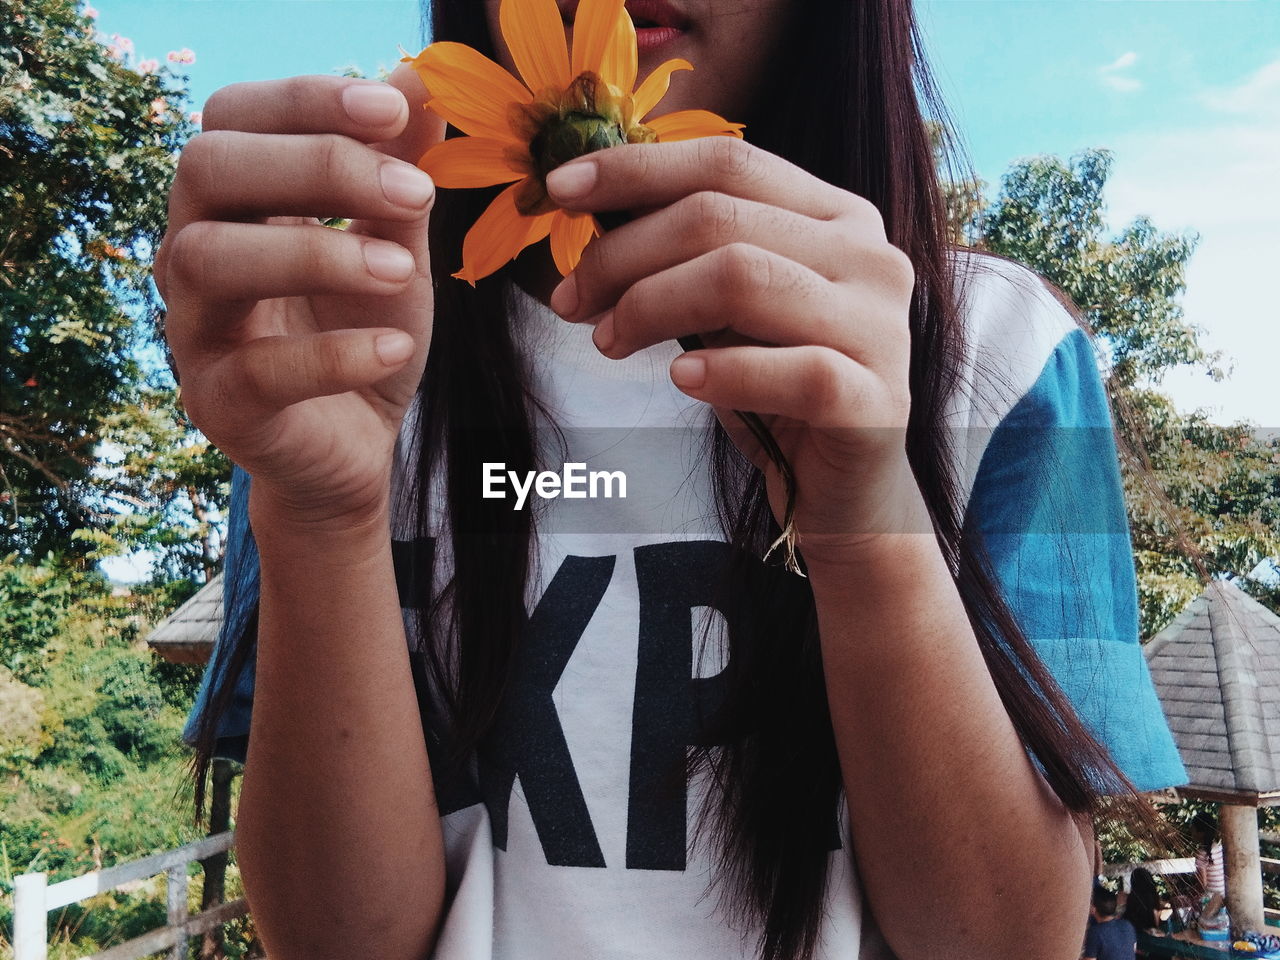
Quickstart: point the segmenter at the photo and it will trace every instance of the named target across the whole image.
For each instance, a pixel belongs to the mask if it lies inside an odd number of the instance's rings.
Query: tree
[[[1089,150],[1066,162],[1054,157],[1038,157],[1017,163],[1006,173],[995,201],[985,203],[985,184],[975,180],[951,182],[947,192],[954,240],[1026,263],[1058,286],[1075,302],[1103,344],[1105,384],[1117,419],[1126,494],[1138,572],[1142,635],[1151,637],[1200,592],[1202,575],[1233,575],[1251,593],[1280,612],[1280,589],[1247,577],[1260,563],[1280,552],[1280,438],[1267,438],[1248,424],[1216,425],[1201,413],[1182,414],[1159,388],[1166,373],[1179,366],[1200,367],[1217,380],[1225,377],[1221,354],[1205,351],[1198,341],[1203,330],[1185,321],[1179,299],[1185,290],[1185,270],[1198,238],[1160,233],[1148,218],[1139,218],[1114,237],[1107,237],[1103,194],[1113,157],[1108,150]]]
[[[1221,380],[1220,355],[1207,353],[1197,342],[1202,330],[1185,322],[1179,299],[1185,288],[1185,270],[1198,238],[1159,233],[1147,217],[1137,219],[1113,239],[1105,235],[1103,190],[1114,158],[1108,150],[1089,150],[1065,163],[1055,157],[1040,157],[1018,163],[1006,173],[996,202],[982,213],[978,223],[979,246],[1030,265],[1068,293],[1096,332],[1104,336],[1110,351],[1108,375],[1113,388],[1132,390],[1140,384],[1158,385],[1166,371],[1181,365],[1200,365]]]
[[[91,559],[136,550],[147,550],[153,558],[152,582],[157,585],[175,581],[208,582],[220,563],[222,551],[222,522],[229,495],[230,462],[198,432],[179,405],[175,388],[153,377],[153,382],[140,388],[104,420],[102,450],[97,469],[101,494],[95,512],[96,526],[75,533],[77,539],[95,544]]]
[[[124,50],[99,43],[91,23],[70,0],[0,0],[0,303],[0,511],[0,555],[16,549],[25,558],[39,558],[49,551],[87,552],[91,546],[70,536],[90,524],[95,506],[95,455],[107,425],[140,386],[143,375],[139,352],[159,307],[149,276],[149,259],[165,224],[167,187],[175,167],[177,150],[194,128],[182,113],[185,94],[168,71],[147,72],[128,66]]]

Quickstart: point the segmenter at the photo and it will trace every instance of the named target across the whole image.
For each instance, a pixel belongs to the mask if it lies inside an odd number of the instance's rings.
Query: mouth
[[[665,0],[628,0],[625,7],[631,18],[638,32],[648,30],[674,30],[682,32],[687,31],[691,24],[689,18],[674,8]],[[573,25],[580,0],[559,0],[558,4],[565,25]]]

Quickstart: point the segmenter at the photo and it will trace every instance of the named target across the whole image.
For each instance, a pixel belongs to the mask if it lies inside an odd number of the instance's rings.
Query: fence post
[[[40,872],[19,875],[14,878],[14,960],[47,960],[48,950],[48,911],[46,905],[47,873]]]
[[[167,877],[167,897],[168,925],[175,928],[185,924],[188,918],[188,877],[185,863],[170,868],[166,871]],[[187,951],[188,937],[184,932],[169,950],[170,960],[187,960]]]

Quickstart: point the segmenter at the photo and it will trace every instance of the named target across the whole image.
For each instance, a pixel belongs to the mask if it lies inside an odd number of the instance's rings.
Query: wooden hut
[[[152,649],[169,662],[192,664],[203,664],[207,662],[215,645],[222,620],[222,574],[217,574],[185,603],[158,624],[145,640]]]
[[[1144,651],[1174,739],[1189,775],[1189,784],[1177,788],[1178,795],[1220,803],[1219,821],[1225,861],[1228,911],[1236,925],[1263,931],[1264,911],[1257,808],[1280,803],[1280,618],[1229,581],[1215,580],[1168,626],[1145,645]]]

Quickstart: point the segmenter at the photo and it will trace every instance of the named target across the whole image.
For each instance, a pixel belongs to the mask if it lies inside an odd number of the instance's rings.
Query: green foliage
[[[1194,856],[1194,838],[1190,830],[1191,820],[1202,810],[1216,815],[1217,804],[1196,800],[1185,800],[1181,802],[1156,802],[1156,807],[1184,838],[1181,845],[1163,849],[1154,849],[1133,837],[1119,818],[1099,818],[1097,822],[1097,837],[1103,848],[1105,863],[1132,863],[1160,859]]]
[[[135,601],[139,609],[126,607],[112,597],[109,586],[100,573],[83,571],[78,564],[69,564],[49,554],[37,565],[19,563],[16,554],[0,560],[0,664],[22,682],[37,683],[43,680],[49,660],[64,649],[69,635],[76,633],[95,645],[102,645],[110,639],[133,640],[138,635],[141,618],[153,604],[152,599],[144,594]]]
[[[1110,151],[1091,149],[1065,163],[1055,157],[1040,157],[1018,163],[1006,173],[996,202],[982,214],[979,223],[981,247],[1030,265],[1068,293],[1096,332],[1104,336],[1110,349],[1110,378],[1127,389],[1142,381],[1158,384],[1166,371],[1180,365],[1206,364],[1213,375],[1221,379],[1217,354],[1209,354],[1198,345],[1200,329],[1185,323],[1179,299],[1185,288],[1185,267],[1195,248],[1196,238],[1161,234],[1147,218],[1138,218],[1113,239],[1105,235],[1103,190],[1113,162]]]
[[[7,889],[13,874],[36,870],[48,871],[50,883],[192,842],[204,833],[190,822],[193,799],[186,766],[189,752],[179,740],[199,675],[180,670],[162,681],[158,657],[138,641],[180,593],[147,590],[125,595],[102,578],[50,559],[38,566],[22,566],[11,557],[0,563],[0,584],[8,585],[14,602],[0,606],[7,625],[0,642],[0,762],[0,878]],[[118,943],[163,924],[165,914],[162,891],[142,889],[108,894],[54,915],[54,940],[63,942],[69,958]],[[0,930],[8,930],[12,903],[0,895]]]
[[[165,224],[167,187],[175,167],[177,150],[193,129],[182,113],[184,93],[169,73],[142,74],[111,55],[94,35],[92,24],[69,0],[0,0],[0,291],[0,507],[0,551],[17,550],[27,558],[76,548],[69,534],[92,525],[94,509],[93,471],[95,451],[107,425],[141,380],[138,348],[159,305],[149,280],[149,259]]]
[[[74,596],[71,582],[58,576],[54,558],[49,554],[38,566],[18,565],[14,555],[0,562],[0,636],[3,640],[3,651],[0,655],[0,664],[20,682],[38,675],[43,669],[42,655],[48,645],[57,638]]]
[[[1234,574],[1241,586],[1269,607],[1280,612],[1280,589],[1245,577],[1267,559],[1280,555],[1280,437],[1269,438],[1245,424],[1217,425],[1199,413],[1179,414],[1167,397],[1155,391],[1135,389],[1122,396],[1130,411],[1124,425],[1130,442],[1144,451],[1151,468],[1150,474],[1134,465],[1125,473],[1132,531],[1140,578],[1140,597],[1148,636],[1172,619],[1201,589],[1195,562],[1197,558],[1211,575]]]

